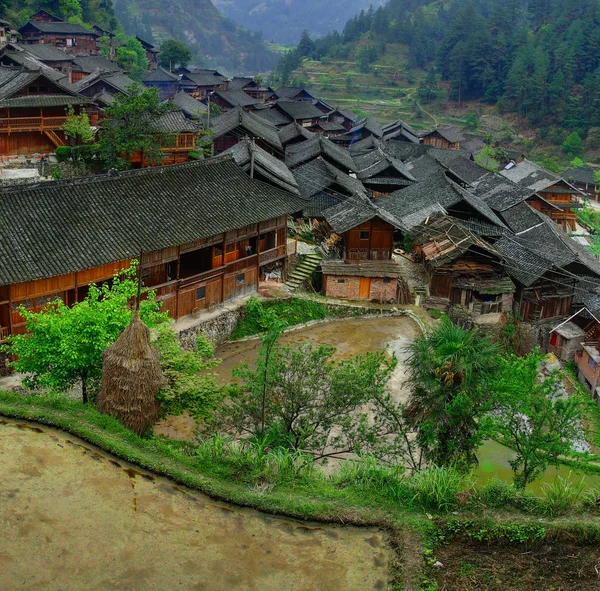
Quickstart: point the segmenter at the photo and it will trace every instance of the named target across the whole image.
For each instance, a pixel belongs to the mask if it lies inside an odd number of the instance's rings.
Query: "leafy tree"
[[[211,419],[217,403],[222,396],[225,389],[220,384],[216,375],[212,371],[221,361],[214,359],[214,346],[201,334],[196,339],[196,346],[194,350],[184,350],[175,332],[170,326],[160,325],[154,345],[159,355],[161,366],[166,383],[157,396],[161,404],[161,411],[163,415],[176,416],[186,412],[196,419],[206,421]]]
[[[543,357],[539,352],[535,352],[526,357],[521,358],[511,355],[499,358],[499,369],[493,384],[499,405],[492,417],[493,427],[498,436],[516,452],[516,456],[510,463],[513,470],[515,486],[522,489],[541,475],[549,465],[558,465],[560,457],[570,453],[573,441],[580,437],[582,405],[576,398],[569,398],[561,387],[559,372],[540,380],[539,369]]]
[[[72,106],[67,107],[67,117],[63,129],[68,138],[73,139],[77,145],[86,144],[94,140],[94,131],[90,125],[87,113],[83,112],[78,115],[76,115]]]
[[[419,99],[425,102],[429,102],[433,100],[437,95],[438,91],[438,78],[434,68],[431,68],[425,78],[420,81],[417,92]]]
[[[303,30],[300,40],[297,47],[297,51],[300,57],[310,57],[315,49],[315,42],[311,39],[309,34],[307,30]]]
[[[144,74],[148,67],[148,60],[144,49],[139,40],[134,37],[129,37],[119,36],[119,41],[121,45],[116,52],[116,57],[118,65],[125,70],[132,79],[141,82]]]
[[[561,147],[561,148],[569,157],[573,158],[578,157],[582,154],[583,148],[583,144],[582,140],[580,136],[577,132],[573,132],[566,138]]]
[[[106,282],[99,286],[91,285],[86,298],[70,307],[60,300],[47,304],[43,310],[36,313],[21,308],[19,312],[26,322],[26,334],[9,336],[8,344],[3,349],[17,356],[12,365],[15,370],[26,375],[23,381],[27,387],[35,388],[40,387],[60,392],[64,392],[81,382],[83,401],[87,403],[89,387],[101,377],[103,351],[116,340],[129,323],[133,313],[129,302],[137,295],[136,269],[138,264],[134,261],[129,269],[123,270],[113,278],[112,282]],[[167,315],[159,312],[160,304],[156,302],[153,292],[144,290],[148,297],[140,305],[140,317],[150,327],[156,326],[167,320]]]
[[[191,50],[182,43],[173,39],[169,39],[161,44],[158,59],[159,65],[170,71],[178,65],[186,67],[192,58]]]
[[[468,331],[452,323],[446,316],[436,327],[415,340],[408,348],[409,356],[407,362],[411,391],[407,412],[411,422],[417,431],[417,441],[428,462],[441,466],[455,465],[461,468],[467,468],[477,463],[476,451],[483,439],[479,421],[492,407],[493,403],[490,387],[498,362],[499,348],[487,337],[479,337],[475,331]]]
[[[585,166],[585,163],[581,158],[577,157],[570,162],[571,167],[576,168],[581,168]]]
[[[470,112],[465,118],[465,124],[467,129],[474,130],[478,130],[480,123],[480,118],[478,114],[474,112]]]
[[[129,167],[128,157],[141,150],[145,161],[154,162],[162,160],[161,142],[165,141],[164,134],[159,133],[156,127],[156,123],[162,115],[173,109],[171,103],[162,103],[157,88],[145,88],[137,83],[127,88],[127,94],[118,94],[112,104],[105,109],[100,136],[97,144],[99,156],[107,168],[115,167],[121,169]]]
[[[396,362],[395,358],[389,360],[383,352],[337,362],[331,361],[336,348],[306,344],[293,347],[277,346],[279,327],[275,326],[263,339],[255,369],[243,366],[236,369],[233,375],[241,380],[240,388],[221,406],[219,423],[239,435],[256,437],[263,441],[270,436],[274,438],[274,443],[295,449],[313,452],[318,457],[324,457],[333,453],[360,451],[361,442],[369,438],[370,430],[366,416],[362,409],[375,395],[384,392]]]
[[[496,149],[490,146],[486,146],[481,150],[479,151],[475,157],[475,162],[481,166],[493,172],[497,172],[499,168],[499,164],[497,158]]]

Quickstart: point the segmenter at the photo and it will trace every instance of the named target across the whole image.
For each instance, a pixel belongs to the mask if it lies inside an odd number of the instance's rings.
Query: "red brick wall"
[[[324,291],[326,296],[339,299],[359,300],[360,277],[328,275],[324,277]],[[384,303],[395,297],[396,299],[397,283],[396,279],[390,279],[388,283],[384,283],[384,278],[371,278],[370,291],[368,300],[379,302],[383,300]]]

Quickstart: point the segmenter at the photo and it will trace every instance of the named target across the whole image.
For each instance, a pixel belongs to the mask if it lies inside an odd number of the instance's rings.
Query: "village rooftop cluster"
[[[585,245],[571,237],[584,196],[596,195],[592,177],[555,174],[529,161],[522,153],[509,153],[496,172],[478,165],[473,158],[485,146],[481,138],[447,127],[420,134],[401,121],[385,125],[326,103],[303,88],[283,87],[275,90],[254,78],[227,78],[217,71],[180,68],[170,72],[157,66],[156,49],[144,42],[150,66],[143,84],[159,89],[162,99],[175,105],[158,128],[177,137],[176,143],[163,150],[162,166],[144,168],[144,158],[132,159],[133,170],[77,179],[4,187],[0,195],[1,242],[0,275],[0,341],[26,330],[19,306],[36,311],[57,298],[69,304],[83,300],[90,283],[107,280],[140,256],[145,286],[151,287],[172,319],[183,318],[258,289],[260,282],[276,276],[296,289],[313,271],[321,271],[325,297],[400,305],[415,304],[431,309],[463,308],[478,325],[495,324],[508,312],[533,326],[537,344],[579,364],[580,378],[596,397],[599,375],[600,264]],[[19,42],[7,40],[8,23],[2,23],[0,59],[0,156],[48,154],[67,143],[63,130],[66,106],[88,114],[92,125],[101,127],[103,110],[120,94],[126,94],[134,82],[108,57],[99,56],[97,39],[107,31],[93,32],[39,10],[20,31]],[[313,229],[317,244],[299,270],[290,271],[298,246],[288,238],[289,227]],[[188,162],[199,134],[208,127],[213,130],[210,158]],[[220,114],[211,116],[211,104],[218,105]]]

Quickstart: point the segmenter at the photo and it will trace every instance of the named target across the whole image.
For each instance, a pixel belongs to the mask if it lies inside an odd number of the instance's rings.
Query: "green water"
[[[495,477],[503,481],[512,482],[513,473],[508,461],[517,455],[509,448],[494,441],[486,441],[479,451],[479,465],[474,474],[476,482],[482,484]],[[584,483],[590,488],[600,486],[600,475],[588,475],[565,466],[560,466],[559,468],[549,467],[543,476],[530,485],[528,489],[537,494],[543,492],[543,483],[552,483],[558,474],[566,479],[571,471],[571,480],[578,482],[584,477]]]

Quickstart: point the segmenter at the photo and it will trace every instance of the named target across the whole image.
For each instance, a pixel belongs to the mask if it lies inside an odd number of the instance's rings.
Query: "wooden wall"
[[[387,222],[377,219],[373,219],[358,226],[344,233],[345,253],[346,260],[390,260],[392,251],[394,227]]]

